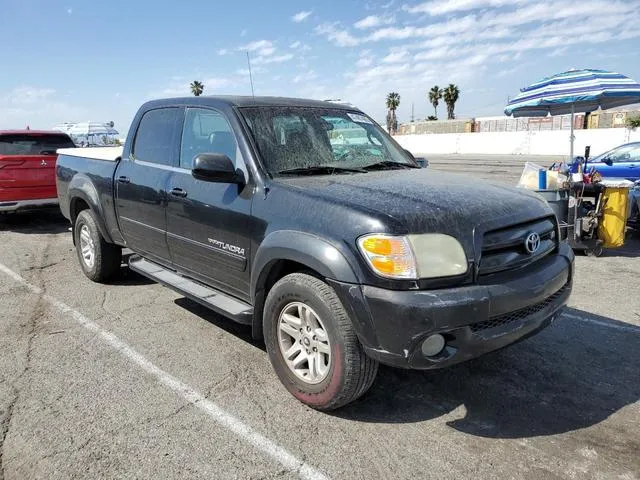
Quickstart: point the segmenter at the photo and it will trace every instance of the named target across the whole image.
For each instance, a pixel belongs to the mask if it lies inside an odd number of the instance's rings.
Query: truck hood
[[[486,231],[524,222],[554,214],[542,197],[520,188],[497,185],[468,176],[449,174],[428,169],[413,170],[391,170],[358,174],[344,174],[328,176],[307,176],[279,179],[280,183],[301,189],[307,194],[322,198],[326,201],[365,210],[374,213],[392,230],[399,230],[405,233],[446,233],[457,238],[468,247],[472,248],[474,231]]]

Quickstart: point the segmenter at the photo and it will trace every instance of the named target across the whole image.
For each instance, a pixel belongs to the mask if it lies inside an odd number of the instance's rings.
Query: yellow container
[[[623,187],[606,187],[601,200],[604,204],[604,210],[602,220],[598,228],[598,238],[603,241],[603,247],[608,248],[616,248],[624,246],[625,230],[628,214],[628,204],[629,188]]]

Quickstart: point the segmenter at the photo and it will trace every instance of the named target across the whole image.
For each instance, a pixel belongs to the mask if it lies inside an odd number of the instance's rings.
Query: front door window
[[[229,157],[236,167],[245,171],[244,164],[241,160],[241,156],[238,152],[238,146],[230,125],[222,114],[214,110],[198,108],[188,108],[186,114],[182,137],[180,160],[180,167],[191,170],[195,156],[204,153],[213,153],[224,154]]]

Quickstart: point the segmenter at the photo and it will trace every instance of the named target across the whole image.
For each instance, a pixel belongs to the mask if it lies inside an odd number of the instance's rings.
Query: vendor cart
[[[623,181],[602,180],[597,182],[581,181],[574,182],[570,181],[561,189],[555,190],[540,190],[536,192],[545,198],[554,211],[559,223],[561,238],[567,241],[574,250],[582,250],[589,256],[600,256],[605,248],[617,248],[624,245],[625,229],[628,216],[628,199],[629,185]]]
[[[566,222],[560,222],[561,229],[566,227],[566,240],[574,250],[582,250],[589,256],[599,257],[603,252],[605,241],[598,236],[599,226],[603,219],[604,206],[603,195],[605,188],[601,183],[590,183],[578,182],[569,184],[568,201],[568,214]]]

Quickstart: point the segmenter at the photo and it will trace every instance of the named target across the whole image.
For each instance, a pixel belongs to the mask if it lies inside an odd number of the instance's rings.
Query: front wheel
[[[265,341],[270,360],[278,376],[289,392],[299,400],[315,409],[328,411],[341,407],[357,399],[369,389],[377,375],[378,363],[366,355],[356,335],[349,317],[333,289],[319,278],[303,273],[294,273],[283,278],[274,285],[266,298],[263,322]]]
[[[94,212],[90,210],[83,210],[78,215],[76,219],[74,228],[75,244],[80,264],[83,271],[88,278],[96,282],[103,282],[111,278],[120,269],[122,258],[122,250],[119,246],[106,242],[102,236],[98,228]]]

